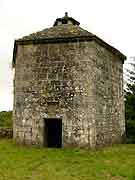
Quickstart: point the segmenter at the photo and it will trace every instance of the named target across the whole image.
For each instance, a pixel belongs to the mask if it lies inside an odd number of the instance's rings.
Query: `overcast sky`
[[[13,75],[11,66],[13,50],[14,40],[22,37],[29,34],[52,26],[56,18],[63,17],[65,12],[68,11],[69,16],[71,16],[80,22],[80,26],[95,34],[119,50],[127,56],[129,61],[131,56],[135,56],[135,17],[135,0],[66,0],[68,1],[60,0],[4,0],[0,0],[0,111],[5,110],[12,110],[13,98],[13,92],[12,83]]]

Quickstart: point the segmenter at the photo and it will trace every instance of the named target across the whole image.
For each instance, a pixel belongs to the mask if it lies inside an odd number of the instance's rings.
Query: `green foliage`
[[[131,70],[127,70],[128,79],[126,91],[125,89],[125,109],[126,125],[126,129],[128,142],[133,143],[135,143],[135,63],[131,63],[131,68],[132,66]]]
[[[3,180],[28,180],[26,179],[33,180],[116,180],[131,180],[135,178],[135,145],[125,144],[127,145],[118,145],[111,147],[95,151],[91,151],[75,149],[53,149],[30,147],[20,147],[15,145],[12,140],[0,139],[0,179]]]
[[[3,111],[1,112],[0,113],[0,127],[12,127],[12,111]]]
[[[125,106],[126,116],[126,120],[131,120],[135,121],[135,93],[133,93],[127,92],[125,96]]]
[[[127,143],[135,143],[135,121],[131,120],[127,120],[126,124],[127,136]]]

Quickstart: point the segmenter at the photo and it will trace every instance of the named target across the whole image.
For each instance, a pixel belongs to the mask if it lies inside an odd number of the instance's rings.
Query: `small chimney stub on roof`
[[[64,24],[78,25],[81,24],[73,18],[68,16],[68,12],[65,12],[65,16],[62,18],[57,18],[54,24],[54,26],[58,26]]]

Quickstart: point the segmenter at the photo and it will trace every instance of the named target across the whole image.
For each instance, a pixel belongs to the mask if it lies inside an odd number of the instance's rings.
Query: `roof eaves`
[[[96,42],[110,51],[114,54],[118,56],[122,60],[123,64],[125,59],[126,60],[127,57],[119,51],[101,39],[95,35],[91,35],[93,36],[81,36],[61,38],[49,38],[41,39],[25,40],[15,40],[14,45],[13,55],[12,66],[15,67],[15,62],[17,49],[17,45],[23,45],[34,44],[38,44],[55,43],[72,42],[83,41],[88,41],[95,40]]]
[[[93,39],[94,40],[98,43],[103,46],[114,54],[118,56],[119,56],[123,63],[125,62],[123,61],[127,59],[127,57],[125,55],[115,48],[104,41],[97,36],[95,35],[92,37]]]
[[[80,22],[77,21],[73,18],[71,17],[68,19],[72,21],[74,25],[80,25]]]
[[[77,37],[72,36],[74,37],[69,37],[57,38],[53,38],[37,39],[32,39],[34,40],[28,39],[30,40],[26,39],[28,40],[24,39],[23,41],[23,39],[15,40],[14,45],[13,53],[12,66],[14,69],[16,60],[17,47],[18,45],[22,45],[35,44],[39,44],[54,43],[58,43],[71,42],[84,41],[88,41],[92,40],[92,36],[75,36]]]
[[[15,62],[17,49],[17,46],[16,39],[14,43],[13,53],[12,66],[13,69],[15,66]]]
[[[92,38],[92,36],[72,36],[68,37],[62,37],[56,38],[58,37],[54,38],[55,37],[51,38],[45,38],[41,39],[43,38],[39,39],[41,38],[37,39],[25,39],[15,40],[15,44],[18,45],[34,44],[38,44],[42,43],[40,44],[49,43],[54,43],[69,42],[84,41],[91,40]]]

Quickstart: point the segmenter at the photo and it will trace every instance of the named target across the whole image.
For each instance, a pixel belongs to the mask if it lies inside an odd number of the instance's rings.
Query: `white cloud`
[[[5,92],[6,93],[2,92],[4,93],[0,93],[0,111],[12,110],[13,106],[13,97],[11,93]]]

